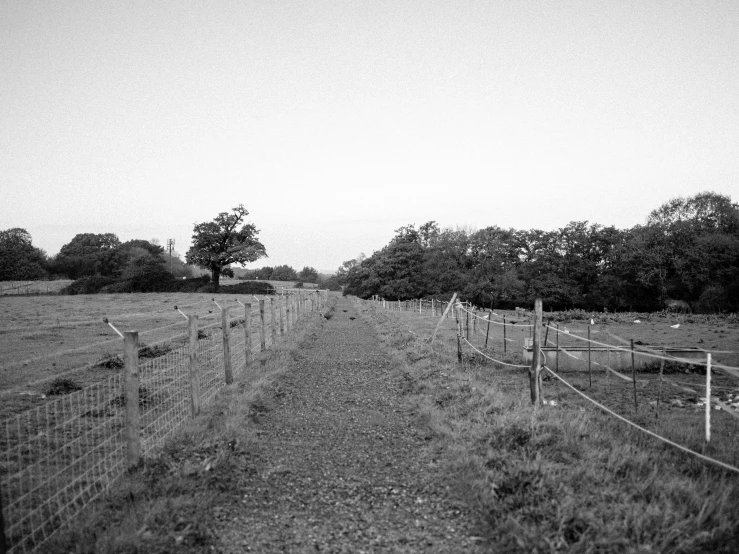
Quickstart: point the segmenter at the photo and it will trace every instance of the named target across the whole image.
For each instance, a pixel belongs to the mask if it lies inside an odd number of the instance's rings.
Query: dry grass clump
[[[477,509],[481,531],[502,552],[739,552],[739,476],[687,456],[615,421],[577,398],[560,394],[561,403],[535,411],[530,404],[527,372],[465,357],[463,364],[457,364],[456,337],[451,329],[441,332],[433,346],[424,338],[430,336],[436,321],[411,314],[377,311],[374,316],[384,331],[383,339],[394,347],[407,366],[401,384],[431,436],[430,447],[458,485],[458,492]],[[553,392],[545,384],[545,397]]]

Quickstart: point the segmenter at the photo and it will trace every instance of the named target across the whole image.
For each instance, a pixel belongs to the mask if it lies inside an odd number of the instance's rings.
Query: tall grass
[[[564,401],[535,411],[530,405],[527,370],[503,369],[470,358],[458,365],[454,330],[444,329],[432,345],[428,341],[436,321],[401,312],[385,312],[371,307],[385,343],[392,347],[405,367],[402,379],[404,390],[431,436],[436,459],[455,477],[459,493],[474,506],[482,532],[500,552],[738,552],[739,548],[739,477],[681,454],[612,419],[564,391],[557,392]]]

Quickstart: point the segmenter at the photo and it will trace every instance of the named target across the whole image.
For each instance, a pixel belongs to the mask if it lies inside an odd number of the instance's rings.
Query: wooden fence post
[[[194,417],[200,413],[200,387],[199,378],[198,355],[198,315],[188,316],[189,334],[189,374],[191,394],[191,406],[192,416]]]
[[[224,368],[225,384],[233,384],[233,376],[230,343],[230,321],[228,308],[221,309],[222,329],[223,346]]]
[[[440,326],[450,310],[458,294],[455,292],[452,297],[441,317],[436,326],[431,338],[431,344],[434,340]]]
[[[488,345],[489,333],[490,325],[492,317],[492,312],[491,310],[488,314],[487,321],[486,336],[485,343],[485,347],[486,349]]]
[[[285,334],[286,330],[285,329],[285,322],[283,304],[282,299],[278,298],[279,325],[279,332],[281,336]]]
[[[275,314],[274,299],[270,297],[270,324],[272,345],[276,345],[277,333],[276,318]]]
[[[251,304],[246,302],[245,307],[245,369],[253,360],[252,346],[251,329]]]
[[[3,514],[2,490],[0,487],[0,554],[6,554],[9,548],[8,542],[6,538],[4,517]]]
[[[266,350],[266,339],[265,318],[264,299],[259,300],[260,322],[261,320],[260,331],[260,349],[262,352]]]
[[[124,335],[124,360],[125,382],[124,396],[125,406],[125,423],[126,455],[128,468],[137,466],[141,460],[140,421],[139,392],[139,377],[138,356],[139,344],[138,331],[126,331]]]
[[[503,339],[504,353],[508,352],[507,351],[507,343],[506,322],[506,317],[504,314],[503,319]]]
[[[285,298],[285,307],[284,305],[285,313],[285,330],[288,334],[292,326],[291,323],[290,297],[286,295]]]
[[[541,299],[536,299],[534,308],[535,314],[533,331],[532,354],[532,363],[529,371],[531,400],[533,405],[537,408],[541,405],[541,397],[539,376],[541,369],[541,337],[542,315],[542,303]]]
[[[559,372],[559,339],[560,335],[559,330],[559,323],[557,323],[556,326],[556,344],[555,365],[555,370],[558,374]]]

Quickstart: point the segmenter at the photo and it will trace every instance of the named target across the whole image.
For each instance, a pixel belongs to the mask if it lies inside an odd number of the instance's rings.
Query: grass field
[[[393,345],[408,367],[404,385],[419,417],[429,429],[429,443],[439,461],[456,479],[459,494],[472,504],[497,552],[739,552],[739,476],[670,447],[610,417],[553,379],[544,380],[542,394],[547,403],[537,411],[531,407],[527,369],[501,367],[466,348],[461,365],[458,361],[454,319],[446,323],[433,345],[428,342],[437,321],[408,312],[389,312],[373,307],[384,331],[384,340]],[[637,414],[630,399],[634,389],[598,375],[590,390],[586,372],[571,372],[564,376],[625,416],[708,456],[739,466],[738,420],[720,411],[714,411],[712,443],[703,442],[703,411],[695,405],[679,407],[670,403],[672,391],[663,390],[665,404],[658,419],[644,390],[637,391],[643,402]],[[671,317],[652,316],[646,325],[614,321],[601,324],[598,330],[654,343],[659,339],[682,342],[688,338],[728,350],[736,336],[736,325],[725,321],[682,321],[682,335],[673,334]],[[520,341],[503,353],[501,328],[497,329],[486,353],[512,363],[522,364]],[[695,386],[706,377],[692,374],[670,374]],[[721,384],[737,388],[739,380],[726,378]],[[654,375],[639,373],[637,382]],[[519,339],[529,334],[521,328]]]
[[[72,280],[55,280],[53,281],[0,281],[0,296],[11,295],[46,294],[58,293],[63,288],[72,283]]]
[[[113,329],[102,321],[106,317],[119,331],[138,330],[143,344],[174,347],[186,341],[187,321],[174,307],[178,306],[185,314],[198,314],[201,328],[220,325],[220,311],[214,302],[212,294],[186,293],[128,294],[57,296],[8,296],[0,300],[0,391],[2,395],[0,418],[44,402],[50,380],[63,375],[84,386],[110,376],[113,370],[94,366],[97,362],[116,355],[122,356],[123,342]],[[231,318],[243,316],[244,308],[232,298],[222,294],[215,298],[221,306],[230,308]],[[241,295],[239,301],[255,303],[254,297]]]

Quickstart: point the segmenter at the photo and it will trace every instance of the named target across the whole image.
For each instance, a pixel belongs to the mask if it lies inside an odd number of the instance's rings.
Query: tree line
[[[113,233],[81,233],[63,246],[56,256],[48,257],[44,251],[33,246],[31,236],[25,229],[16,228],[0,232],[0,280],[36,280],[54,278],[67,278],[82,282],[71,288],[77,292],[123,292],[169,290],[178,290],[184,287],[175,287],[172,280],[193,278],[193,267],[209,270],[212,287],[217,290],[222,276],[234,277],[233,264],[244,265],[266,256],[266,248],[258,239],[258,231],[253,224],[244,222],[249,212],[240,204],[229,212],[222,212],[211,221],[194,224],[192,243],[183,262],[178,255],[169,256],[155,240],[150,241],[139,239],[123,242]],[[288,265],[246,271],[242,278],[320,283],[319,273],[312,267],[306,266],[299,272]],[[194,286],[205,286],[201,279]]]
[[[336,278],[344,287],[344,293],[366,298],[376,295],[392,300],[431,297],[448,298],[454,290],[477,305],[505,308],[532,305],[535,298],[542,298],[546,306],[556,309],[577,309],[621,311],[653,311],[662,309],[668,299],[686,300],[695,310],[707,312],[739,311],[739,206],[728,196],[706,191],[688,198],[674,198],[650,213],[645,224],[624,229],[576,221],[554,231],[503,229],[495,225],[478,230],[440,228],[433,220],[416,228],[414,224],[401,227],[387,245],[368,257],[347,261],[338,269]]]

